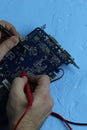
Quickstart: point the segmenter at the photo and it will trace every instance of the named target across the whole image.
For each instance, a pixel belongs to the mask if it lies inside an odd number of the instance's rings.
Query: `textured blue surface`
[[[24,36],[34,29],[35,27],[40,26],[46,23],[47,25],[46,31],[55,37],[64,48],[71,54],[72,54],[80,68],[80,70],[78,70],[71,65],[67,67],[63,67],[65,71],[65,73],[64,77],[60,80],[56,82],[51,84],[51,94],[54,100],[55,104],[53,110],[59,113],[69,120],[79,122],[87,122],[87,100],[86,102],[87,96],[87,68],[86,70],[87,62],[86,54],[87,52],[87,0],[36,0],[38,1],[32,0],[33,1],[27,0],[0,0],[0,20],[4,19],[10,22],[15,25],[17,29],[21,34],[23,36]],[[42,130],[67,130],[67,129],[61,121],[56,119],[52,117],[49,117],[44,124],[41,129]],[[87,130],[87,127],[76,126],[72,125],[73,130]]]

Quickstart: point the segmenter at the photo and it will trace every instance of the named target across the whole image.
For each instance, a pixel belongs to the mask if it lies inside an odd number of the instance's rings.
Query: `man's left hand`
[[[19,38],[21,37],[19,33],[18,33],[13,25],[7,22],[2,20],[1,22],[0,20],[0,24],[13,34],[13,36],[11,36],[11,37],[6,39],[5,35],[4,37],[3,34],[0,30],[0,62],[2,60],[5,55],[6,55],[8,51],[16,45],[17,45],[18,41],[19,43]],[[2,37],[4,39],[2,42]]]

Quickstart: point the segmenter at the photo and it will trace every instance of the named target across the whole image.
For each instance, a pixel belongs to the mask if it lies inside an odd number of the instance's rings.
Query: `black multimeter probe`
[[[11,37],[13,34],[5,28],[5,27],[0,24],[0,30],[5,33],[8,37]]]

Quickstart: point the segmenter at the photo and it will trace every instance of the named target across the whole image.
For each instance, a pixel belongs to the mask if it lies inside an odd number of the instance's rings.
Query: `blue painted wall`
[[[62,79],[51,84],[51,94],[54,100],[55,104],[53,110],[59,113],[69,120],[79,122],[87,122],[87,100],[86,102],[87,96],[87,60],[86,56],[87,50],[87,0],[36,0],[0,0],[0,20],[4,19],[12,23],[17,29],[21,34],[23,36],[24,36],[30,32],[36,27],[45,24],[47,25],[46,31],[55,37],[59,42],[62,46],[64,48],[75,58],[75,60],[80,67],[80,70],[78,70],[71,65],[67,67],[63,67],[65,71],[65,75]],[[67,129],[61,121],[56,119],[52,117],[49,117],[44,124],[41,129],[42,130],[67,130]],[[87,127],[75,126],[72,125],[73,130],[87,130]]]

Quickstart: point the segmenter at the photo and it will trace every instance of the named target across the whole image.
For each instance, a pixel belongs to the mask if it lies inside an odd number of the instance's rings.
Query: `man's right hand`
[[[14,79],[9,96],[9,98],[7,106],[7,112],[10,126],[10,130],[13,130],[17,122],[27,107],[28,103],[26,96],[24,92],[24,87],[27,82],[27,80],[29,80],[30,86],[36,89],[34,91],[32,94],[33,96],[33,103],[31,108],[27,114],[25,115],[23,119],[20,123],[17,129],[18,130],[38,130],[43,122],[48,117],[52,110],[53,105],[53,101],[50,95],[50,81],[48,76],[46,75],[41,75],[39,76],[29,77],[28,79],[25,77],[21,78],[19,77]]]

